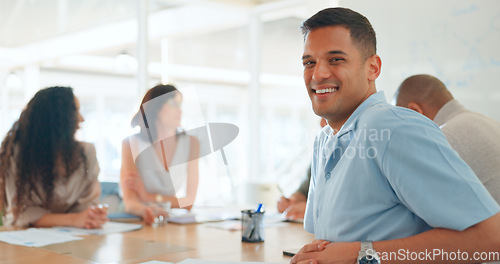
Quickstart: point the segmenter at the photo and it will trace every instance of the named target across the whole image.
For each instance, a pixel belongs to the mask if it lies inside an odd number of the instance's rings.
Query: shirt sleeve
[[[401,203],[431,226],[435,228],[444,228],[458,230],[463,230],[490,217],[499,211],[499,207],[469,167],[451,147],[437,126],[430,122],[410,120],[404,120],[402,125],[393,130],[382,158],[382,169]]]
[[[101,188],[100,183],[98,179],[98,175],[100,170],[96,156],[96,151],[94,145],[88,143],[84,143],[83,147],[87,162],[88,169],[86,177],[83,181],[86,186],[81,195],[77,200],[74,207],[73,205],[69,212],[80,212],[86,209],[90,206],[99,203],[100,196],[101,192]]]
[[[5,220],[4,224],[9,225],[13,225],[21,227],[27,227],[38,220],[44,215],[51,211],[38,205],[42,203],[42,202],[37,196],[35,197],[36,201],[29,201],[25,208],[21,211],[19,213],[18,217],[15,219],[13,212],[15,210],[15,206],[14,202],[16,197],[17,192],[14,175],[16,174],[16,169],[14,157],[11,157],[12,164],[7,179],[5,183],[5,189],[7,201],[8,206],[6,214],[4,218]]]
[[[19,216],[15,223],[16,226],[25,227],[31,226],[33,224],[39,219],[46,214],[50,213],[50,211],[44,208],[37,206],[28,206],[24,211],[20,212]]]

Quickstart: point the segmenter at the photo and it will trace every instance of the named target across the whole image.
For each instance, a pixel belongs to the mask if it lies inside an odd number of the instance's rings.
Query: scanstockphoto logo
[[[229,172],[227,159],[223,148],[231,143],[238,135],[239,129],[236,125],[228,123],[206,123],[204,119],[196,93],[193,88],[183,89],[181,99],[172,92],[159,96],[143,104],[138,120],[140,132],[128,137],[133,160],[140,175],[135,175],[141,178],[146,192],[180,198],[186,196],[188,183],[188,168],[192,162],[198,162],[198,159],[214,152],[220,152],[229,178],[233,182]],[[192,206],[185,199],[178,199],[180,207]],[[193,146],[193,137],[199,144],[199,153],[195,154],[196,150]],[[163,131],[176,131],[174,135],[165,137]]]
[[[500,261],[500,252],[472,252],[462,251],[459,249],[455,251],[449,251],[442,249],[431,249],[433,250],[426,249],[423,251],[418,252],[412,251],[408,249],[400,249],[395,252],[379,252],[380,259],[382,263],[385,261],[420,261],[424,262],[433,261],[446,261],[449,263],[453,263],[459,261],[479,262],[483,262]]]
[[[355,133],[351,132],[339,136],[338,141],[333,152],[333,157],[340,156],[350,159],[358,158],[361,159],[375,159],[378,155],[378,151],[375,145],[377,145],[376,142],[388,142],[390,139],[391,129],[367,129],[365,124]]]

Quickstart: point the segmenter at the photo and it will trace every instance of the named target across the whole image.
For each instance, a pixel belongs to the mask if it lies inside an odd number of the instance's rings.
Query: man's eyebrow
[[[334,51],[329,51],[328,54],[339,54],[346,55],[348,54],[340,50],[332,50]]]
[[[340,50],[331,50],[333,51],[329,51],[328,54],[337,54],[346,55],[348,54]],[[307,59],[313,57],[310,55],[304,55],[303,57],[302,55],[302,60]]]

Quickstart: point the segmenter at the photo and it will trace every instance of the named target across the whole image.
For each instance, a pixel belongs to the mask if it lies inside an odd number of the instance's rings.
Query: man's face
[[[360,51],[355,47],[351,40],[350,31],[342,26],[329,26],[312,30],[308,35],[305,41],[304,52],[302,57],[304,69],[304,79],[312,104],[314,112],[318,115],[328,120],[330,124],[334,128],[339,128],[349,117],[358,106],[367,98],[374,93],[374,87],[370,90],[368,77],[370,66],[369,60],[364,60],[361,55]]]

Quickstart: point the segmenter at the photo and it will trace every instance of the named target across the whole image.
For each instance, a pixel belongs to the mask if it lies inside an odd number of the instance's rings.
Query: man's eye
[[[342,58],[331,58],[330,61],[330,63],[335,63],[333,64],[342,62],[345,60]]]
[[[315,63],[312,61],[305,61],[304,63],[303,61],[303,66],[306,67],[310,67],[314,66]]]

